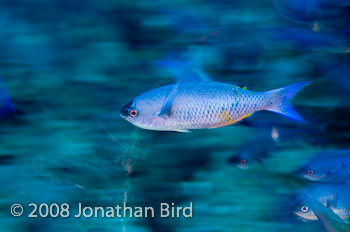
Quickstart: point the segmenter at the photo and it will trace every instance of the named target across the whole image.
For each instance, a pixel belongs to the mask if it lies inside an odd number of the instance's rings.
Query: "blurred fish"
[[[1,77],[0,78],[0,118],[5,117],[14,112],[15,110],[13,105],[10,99],[6,86]]]
[[[324,206],[328,205],[330,200],[334,199],[336,194],[339,192],[342,185],[322,184],[318,184],[316,185],[312,185],[305,189],[299,191],[297,196],[300,201],[296,206],[294,210],[293,211],[294,214],[304,219],[309,220],[318,220],[317,216],[315,214],[303,195],[303,191],[306,191],[311,198],[316,201],[320,203]]]
[[[257,92],[243,89],[235,85],[228,83],[198,81],[200,82],[188,82],[178,83],[157,88],[146,92],[140,95],[123,107],[121,110],[120,116],[134,125],[141,128],[150,130],[188,132],[191,129],[216,128],[234,124],[252,115],[254,112],[264,110],[275,112],[300,122],[306,122],[293,108],[289,101],[303,88],[312,82],[303,82],[291,85],[286,87],[265,92]]]
[[[236,153],[236,154],[229,159],[228,162],[238,167],[238,168],[245,169],[251,167],[252,164],[257,163],[263,163],[264,159],[265,159],[270,156],[269,155],[271,151],[275,150],[278,146],[273,136],[260,136],[259,137],[241,146]]]
[[[334,232],[349,231],[350,229],[349,225],[346,224],[347,221],[339,214],[329,208],[330,202],[338,201],[335,196],[338,196],[344,194],[344,192],[338,189],[344,190],[344,186],[340,185],[324,185],[320,184],[313,187],[313,189],[308,188],[306,189],[300,189],[298,195],[303,202],[303,205],[298,209],[293,212],[300,217],[305,220],[320,220],[325,228],[329,232]],[[296,187],[297,185],[295,182],[294,184]],[[347,199],[349,196],[347,193]],[[346,206],[349,208],[349,205]]]
[[[350,185],[328,184],[319,184],[314,186],[303,189],[299,191],[298,196],[302,201],[302,203],[296,207],[296,209],[292,212],[296,215],[306,220],[319,220],[321,217],[330,219],[331,218],[336,221],[344,223],[349,223],[350,211]],[[321,212],[327,212],[322,215]]]
[[[318,154],[317,158],[314,159],[297,171],[297,175],[303,178],[314,181],[331,182],[343,182],[347,181],[350,173],[350,150],[334,150],[336,151],[331,151]]]

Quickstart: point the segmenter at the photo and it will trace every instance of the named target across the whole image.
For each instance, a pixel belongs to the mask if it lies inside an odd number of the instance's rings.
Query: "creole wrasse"
[[[236,123],[248,117],[257,111],[265,110],[275,112],[300,122],[306,122],[293,108],[289,101],[303,88],[312,82],[303,82],[291,85],[286,87],[265,92],[258,92],[247,90],[236,85],[228,83],[216,82],[184,82],[165,86],[150,90],[140,95],[121,109],[121,117],[138,127],[150,130],[187,132],[192,129],[216,128],[222,127]]]

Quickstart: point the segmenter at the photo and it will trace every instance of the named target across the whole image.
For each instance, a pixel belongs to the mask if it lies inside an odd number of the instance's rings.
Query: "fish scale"
[[[205,127],[209,128],[219,126],[222,124],[227,123],[246,114],[252,113],[253,111],[260,110],[263,106],[262,102],[253,102],[256,104],[256,108],[253,107],[252,101],[260,98],[252,96],[258,95],[262,95],[262,93],[257,92],[253,94],[249,91],[245,91],[240,88],[230,84],[216,83],[202,83],[195,85],[185,85],[180,88],[172,108],[172,113],[169,119],[173,119],[173,123],[178,125],[179,128],[184,129],[192,129]],[[192,117],[190,119],[185,116],[184,112],[189,112]],[[232,106],[235,102],[240,103],[233,107]],[[207,88],[210,92],[205,91]]]

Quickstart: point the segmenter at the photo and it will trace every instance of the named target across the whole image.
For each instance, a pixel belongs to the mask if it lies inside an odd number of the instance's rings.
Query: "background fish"
[[[307,164],[297,171],[297,175],[303,178],[314,181],[331,182],[344,182],[348,179],[350,172],[350,150],[334,150],[336,151],[323,152],[318,154],[316,158]]]
[[[306,199],[305,194],[306,192],[308,197],[317,202],[328,208],[336,215],[345,223],[349,223],[350,211],[350,185],[330,184],[317,184],[300,191],[298,196],[302,201],[295,207],[294,214],[304,219],[309,220],[319,220],[318,216],[313,212],[318,209],[318,207],[314,208],[313,203],[309,201],[311,199]]]
[[[320,203],[324,206],[328,206],[329,202],[339,193],[341,188],[342,188],[342,185],[322,184],[314,184],[309,186],[308,186],[304,189],[299,190],[297,196],[298,202],[295,207],[293,211],[294,214],[304,219],[309,220],[318,220],[317,216],[316,215],[313,211],[311,206],[310,206],[305,198],[304,193],[305,192],[307,192],[308,196],[312,198],[314,200]]]
[[[121,116],[134,125],[144,129],[164,131],[171,131],[186,132],[190,129],[217,128],[236,123],[256,112],[262,110],[266,110],[278,113],[297,121],[306,122],[292,107],[288,101],[294,97],[297,92],[311,82],[302,82],[282,88],[265,92],[257,92],[246,90],[228,83],[212,82],[189,82],[160,87],[149,91],[137,97],[121,109]]]
[[[245,144],[240,147],[235,151],[235,155],[231,157],[228,161],[231,164],[243,169],[248,168],[256,162],[261,163],[269,156],[270,152],[272,152],[278,148],[278,145],[276,141],[270,136],[261,136]]]
[[[331,201],[335,201],[334,196],[343,194],[338,189],[344,189],[344,186],[340,185],[325,185],[319,184],[313,189],[308,188],[306,189],[301,188],[297,183],[293,183],[293,185],[299,187],[299,191],[298,195],[303,202],[304,202],[302,206],[296,211],[293,212],[304,220],[320,220],[323,226],[327,232],[342,232],[349,231],[350,228],[345,219],[339,213],[335,211],[330,209],[329,205]]]

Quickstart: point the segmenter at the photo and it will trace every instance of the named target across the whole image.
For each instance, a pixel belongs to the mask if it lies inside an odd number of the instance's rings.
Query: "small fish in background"
[[[236,166],[237,167],[242,169],[246,169],[250,167],[255,163],[259,163],[262,164],[266,158],[268,158],[272,152],[278,148],[278,144],[274,137],[264,136],[259,136],[259,137],[247,143],[242,145],[235,153],[235,155],[228,159],[229,163]]]
[[[339,196],[343,196],[348,199],[349,195],[345,189],[348,189],[349,186],[337,185],[328,185],[320,184],[307,188],[303,188],[299,185],[293,181],[293,186],[297,186],[298,190],[298,198],[301,200],[302,204],[298,205],[293,212],[296,215],[301,219],[305,221],[315,221],[320,220],[327,232],[341,232],[350,231],[350,225],[348,224],[348,220],[349,214],[344,212],[340,213],[331,208],[333,204],[338,204],[334,202],[339,202]],[[344,207],[349,208],[349,205],[345,206],[344,203],[340,203]]]
[[[297,196],[300,200],[300,203],[296,205],[295,210],[294,208],[293,213],[299,217],[304,220],[311,221],[319,220],[319,218],[316,211],[320,211],[320,208],[327,208],[328,214],[332,214],[336,215],[336,219],[340,219],[342,223],[350,224],[350,185],[332,184],[316,184],[318,185],[309,186],[306,188],[299,191]],[[319,206],[315,207],[315,201]],[[309,200],[312,199],[312,201]]]
[[[15,112],[15,109],[11,101],[5,84],[1,76],[0,77],[0,118],[3,118],[8,116],[14,112]]]
[[[239,168],[243,169],[250,168],[253,164],[257,163],[262,165],[266,164],[265,160],[272,156],[273,153],[277,151],[286,147],[290,146],[290,144],[295,144],[301,139],[304,141],[308,141],[312,144],[316,145],[320,142],[318,136],[321,132],[321,128],[289,128],[285,125],[278,125],[277,120],[272,123],[268,122],[267,124],[261,123],[253,123],[252,127],[258,128],[259,134],[257,137],[246,143],[242,145],[235,150],[233,156],[228,159],[227,162]],[[321,143],[325,141],[321,139]]]
[[[309,205],[305,201],[305,197],[303,196],[303,192],[306,191],[311,198],[316,201],[320,203],[324,206],[328,206],[330,200],[334,199],[336,194],[339,192],[342,187],[342,185],[324,184],[312,184],[303,189],[298,191],[297,196],[298,202],[294,208],[293,213],[303,219],[310,220],[318,220],[317,216],[315,214]]]
[[[300,177],[311,181],[326,182],[338,183],[345,182],[349,182],[350,166],[350,150],[335,150],[321,153],[317,155],[315,159],[312,160],[297,171],[296,175]]]

